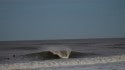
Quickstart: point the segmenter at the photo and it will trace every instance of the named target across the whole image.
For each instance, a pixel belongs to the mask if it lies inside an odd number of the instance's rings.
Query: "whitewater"
[[[80,39],[76,40],[69,40],[45,41],[24,41],[4,42],[0,42],[0,70],[125,70],[125,66],[124,68],[125,62],[125,39],[86,39],[87,40]],[[52,52],[54,55],[58,55],[60,58],[56,59],[58,58],[53,57]],[[48,52],[50,56],[48,58]],[[51,51],[51,55],[50,53]],[[59,52],[60,51],[62,52]],[[63,55],[64,54],[66,55]],[[53,59],[50,59],[51,58]]]
[[[58,59],[52,60],[38,61],[25,62],[27,63],[23,62],[25,63],[18,63],[4,64],[0,64],[0,69],[3,70],[10,70],[25,69],[31,69],[40,68],[55,67],[69,66],[84,65],[89,65],[100,64],[111,63],[116,62],[120,62],[125,61],[125,55],[114,55],[116,56],[101,57],[86,58],[80,58],[66,59]]]

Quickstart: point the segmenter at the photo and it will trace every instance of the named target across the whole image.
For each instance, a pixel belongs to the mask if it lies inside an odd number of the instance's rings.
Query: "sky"
[[[58,39],[73,39],[96,38],[108,38],[125,37],[125,0],[0,0],[0,41],[4,41],[21,40],[39,40]]]

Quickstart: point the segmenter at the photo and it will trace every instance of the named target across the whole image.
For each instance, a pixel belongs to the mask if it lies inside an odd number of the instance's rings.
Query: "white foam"
[[[125,61],[125,55],[117,55],[113,56],[105,57],[101,57],[87,58],[81,58],[67,59],[63,59],[53,60],[39,61],[35,61],[24,63],[20,63],[6,64],[0,64],[0,70],[5,70],[20,69],[29,69],[42,68],[53,67],[68,66],[83,65],[87,65],[100,64],[101,63],[102,64],[107,63],[118,62]]]

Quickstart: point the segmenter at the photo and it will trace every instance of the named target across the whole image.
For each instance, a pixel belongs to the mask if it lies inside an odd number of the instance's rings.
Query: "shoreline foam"
[[[87,58],[81,58],[67,59],[63,59],[51,60],[39,61],[35,61],[24,63],[19,63],[5,64],[0,64],[0,69],[3,70],[7,70],[22,69],[29,69],[42,68],[53,67],[68,66],[84,65],[88,65],[101,64],[109,63],[118,62],[125,61],[125,55],[116,55],[114,56],[105,57],[101,57]]]

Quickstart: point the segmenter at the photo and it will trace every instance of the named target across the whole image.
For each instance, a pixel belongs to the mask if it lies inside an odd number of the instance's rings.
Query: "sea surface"
[[[125,62],[124,58],[125,52],[125,38],[104,38],[100,39],[72,39],[54,40],[34,40],[16,41],[0,41],[0,70],[5,70],[4,68],[12,68],[19,69],[17,68],[20,64],[20,68],[22,70],[125,70],[125,66],[124,68]],[[69,58],[70,59],[62,59],[55,57],[52,56],[54,55],[46,54],[52,49],[58,50],[63,49],[69,49],[73,52],[72,53]],[[83,62],[87,60],[89,62],[91,63],[89,64]],[[27,66],[27,68],[23,66],[25,63]],[[62,60],[61,64],[58,63]],[[44,65],[48,65],[47,66],[45,67],[43,67]],[[55,66],[52,66],[51,65],[55,64]],[[80,61],[83,63],[78,63]],[[91,60],[91,59],[95,59],[96,60]],[[96,61],[101,60],[98,62]],[[43,64],[43,65],[40,63],[44,63]],[[16,64],[16,66],[13,65]],[[107,60],[110,59],[112,60]],[[105,62],[102,61],[104,60]],[[63,63],[64,60],[64,65]],[[49,62],[48,64],[46,63]],[[22,63],[23,65],[21,66]],[[33,65],[32,67],[30,66]],[[47,67],[48,66],[49,66],[51,67]],[[41,64],[41,68],[40,66]],[[29,69],[28,67],[29,65]],[[38,69],[37,67],[38,65]],[[93,62],[94,61],[96,62]]]

